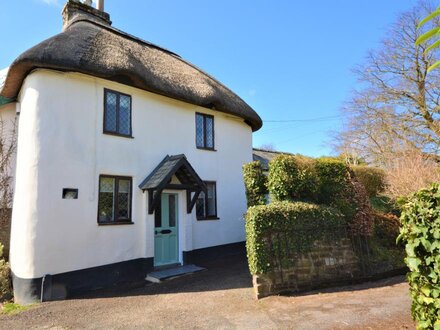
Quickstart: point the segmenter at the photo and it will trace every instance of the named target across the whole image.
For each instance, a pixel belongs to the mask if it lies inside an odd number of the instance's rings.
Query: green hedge
[[[322,238],[327,232],[344,232],[336,230],[345,225],[344,216],[337,210],[330,207],[300,202],[278,202],[267,205],[250,207],[246,215],[246,239],[247,253],[250,271],[253,274],[264,274],[269,272],[274,269],[276,259],[284,266],[290,266],[292,253],[303,252],[307,252],[311,247],[314,242]]]
[[[410,291],[412,298],[412,315],[418,324],[418,329],[440,329],[440,185],[437,183],[426,189],[420,191],[409,197],[403,206],[401,218],[402,228],[398,239],[406,243],[406,251],[407,255],[405,261],[410,270],[407,276],[410,286]]]
[[[363,166],[352,166],[351,168],[356,176],[366,189],[370,198],[377,196],[384,191],[386,185],[385,180],[385,172],[381,169],[373,167]]]
[[[315,160],[311,158],[303,156],[283,155],[279,155],[271,160],[269,164],[268,185],[268,190],[275,201],[307,201],[311,202],[316,201],[316,197],[319,186],[315,165]]]
[[[298,197],[300,176],[300,171],[298,163],[294,156],[288,155],[279,155],[271,160],[269,163],[268,184],[268,188],[272,198],[276,201],[291,201]]]
[[[341,195],[347,187],[350,179],[349,174],[349,167],[342,161],[332,158],[320,158],[316,160],[316,171],[319,183],[318,196],[318,202],[324,204],[331,204],[341,198]]]
[[[243,165],[243,174],[245,187],[246,191],[247,203],[248,207],[258,205],[262,205],[266,204],[267,184],[267,178],[264,174],[260,161],[255,161],[247,164]]]

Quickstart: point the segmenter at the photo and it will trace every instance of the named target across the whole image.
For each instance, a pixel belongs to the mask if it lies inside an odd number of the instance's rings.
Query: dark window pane
[[[100,178],[100,187],[98,207],[98,217],[100,222],[110,222],[114,220],[114,178]]]
[[[117,182],[119,183],[118,196],[118,215],[117,219],[129,219],[130,197],[129,199],[130,193],[130,181],[121,179]]]
[[[106,103],[105,112],[106,110],[105,117],[105,130],[108,131],[112,132],[116,132],[117,127],[116,124],[117,119],[116,116],[117,100],[117,96],[115,93],[111,92],[106,92]]]
[[[175,195],[169,195],[169,227],[175,227],[176,225],[176,200]]]
[[[214,183],[208,183],[207,186],[208,189],[207,194],[207,216],[216,216],[216,188]]]
[[[197,217],[201,218],[205,217],[205,197],[203,192],[201,192],[196,202],[196,213]]]
[[[196,146],[199,147],[204,147],[204,118],[202,115],[198,114],[196,114]]]
[[[206,117],[205,124],[206,122],[206,147],[209,148],[214,148],[214,129],[213,118],[211,117]]]
[[[124,95],[120,95],[120,99],[119,120],[119,133],[121,134],[130,135],[131,115],[131,97]]]
[[[162,227],[162,217],[161,206],[158,206],[155,211],[155,227],[158,228]]]

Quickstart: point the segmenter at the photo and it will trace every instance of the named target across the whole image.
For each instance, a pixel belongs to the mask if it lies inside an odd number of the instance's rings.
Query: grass
[[[1,307],[0,311],[0,315],[11,315],[19,313],[29,309],[33,307],[35,305],[29,305],[25,306],[14,303],[6,303]]]

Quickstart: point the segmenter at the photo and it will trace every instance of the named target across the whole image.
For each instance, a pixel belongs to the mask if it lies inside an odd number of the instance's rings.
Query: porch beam
[[[192,199],[191,196],[191,191],[187,191],[187,212],[188,214],[191,213],[194,206],[195,205],[198,198],[201,192],[201,190],[197,190],[194,195]],[[189,203],[188,205],[188,201],[190,201]]]

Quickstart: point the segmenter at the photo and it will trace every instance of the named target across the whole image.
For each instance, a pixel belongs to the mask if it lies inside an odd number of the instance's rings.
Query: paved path
[[[12,316],[0,316],[0,329],[144,329],[148,328],[161,329],[165,328],[196,329],[277,329],[413,329],[414,325],[410,317],[410,302],[407,285],[402,276],[376,282],[311,293],[302,296],[288,297],[279,296],[266,298],[259,301],[254,301],[246,264],[241,258],[230,258],[223,261],[229,268],[212,266],[206,271],[166,282],[133,289],[122,288],[100,292],[66,301],[44,303],[20,314]]]

